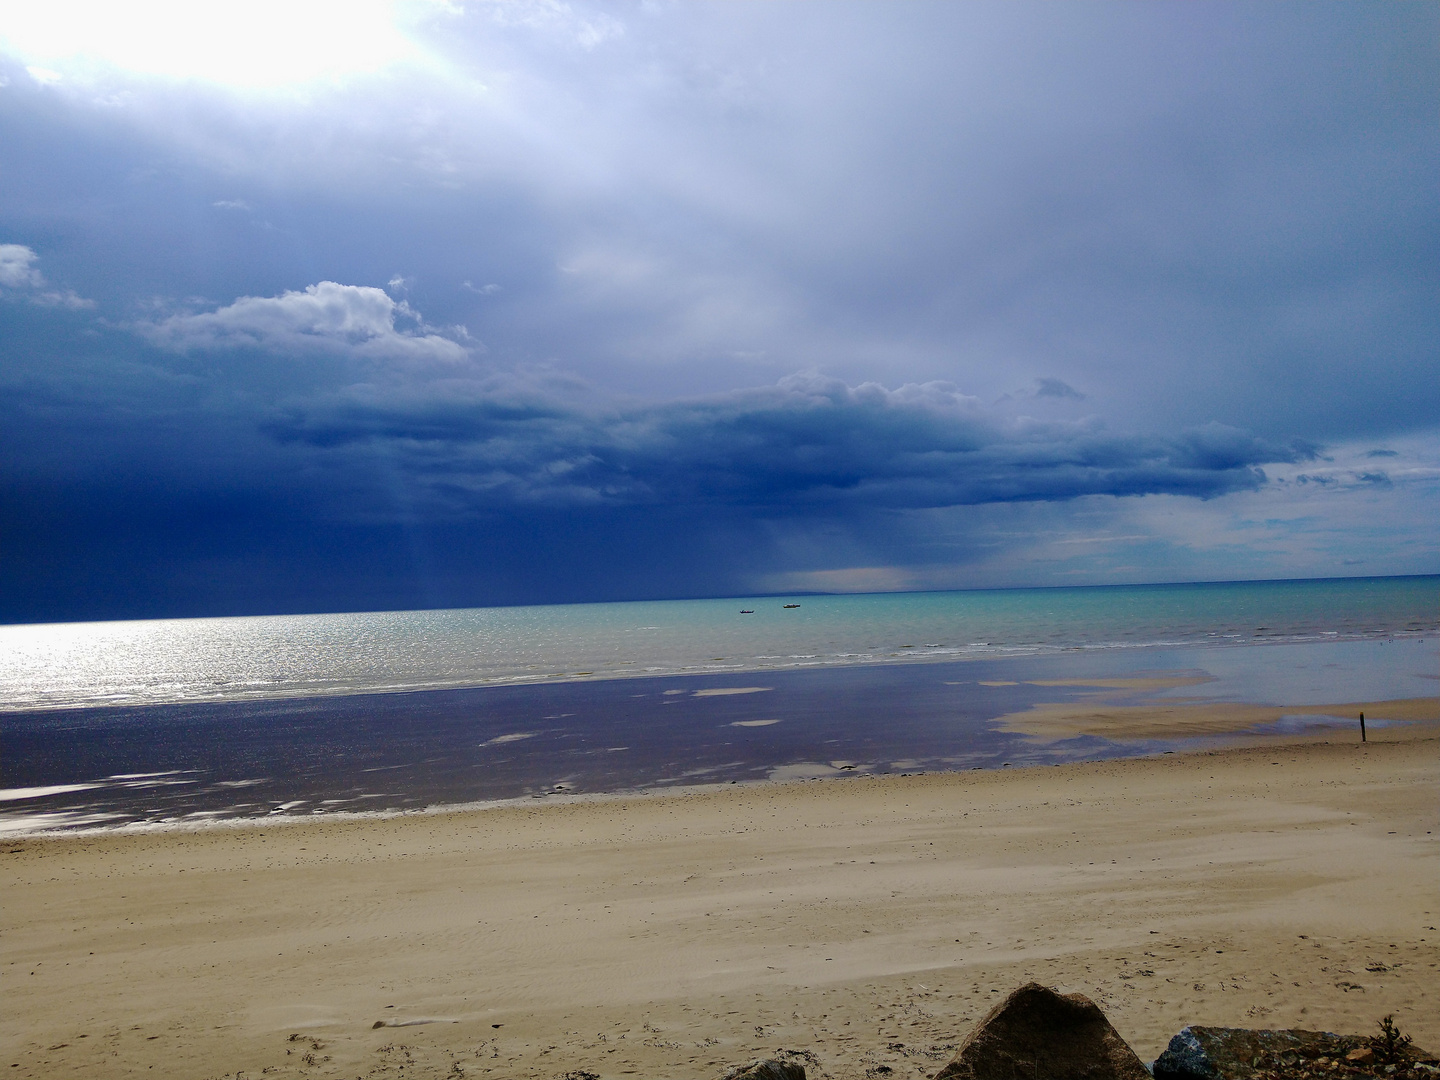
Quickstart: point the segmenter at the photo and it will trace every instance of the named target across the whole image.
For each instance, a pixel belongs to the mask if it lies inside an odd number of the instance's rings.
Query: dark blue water
[[[1107,700],[1130,702],[1177,698],[1296,706],[1276,731],[1353,723],[1307,707],[1351,701],[1434,696],[1440,683],[1440,643],[1434,639],[1091,651],[991,660],[850,666],[478,687],[412,692],[11,712],[4,716],[0,831],[164,823],[171,825],[265,816],[388,810],[772,779],[1006,766],[1151,753],[1192,745],[1180,739],[1118,744],[1091,737],[1040,743],[997,729],[994,719],[1041,702],[1070,701],[1095,692],[1093,687],[1038,685],[1031,681],[1178,674],[1206,680],[1170,691],[1108,692]]]

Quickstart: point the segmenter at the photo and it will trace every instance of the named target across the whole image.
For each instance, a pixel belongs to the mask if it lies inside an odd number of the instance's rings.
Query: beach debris
[[[1405,1062],[1408,1050],[1413,1044],[1412,1038],[1408,1035],[1403,1034],[1395,1023],[1393,1014],[1388,1014],[1379,1021],[1380,1035],[1370,1037],[1369,1045],[1381,1065],[1398,1065]]]
[[[807,1080],[804,1066],[795,1062],[772,1059],[758,1059],[747,1064],[734,1066],[725,1072],[719,1080]]]
[[[1433,1056],[1412,1046],[1394,1025],[1391,1015],[1380,1022],[1381,1034],[1372,1038],[1298,1029],[1268,1030],[1191,1026],[1178,1033],[1153,1065],[1154,1080],[1286,1080],[1306,1078],[1353,1078],[1374,1076],[1432,1078]]]
[[[1033,981],[1013,991],[985,1016],[960,1046],[954,1058],[935,1076],[934,1080],[1027,1080],[1032,1077],[1047,1080],[1151,1080],[1145,1066],[1092,1000],[1080,994],[1064,995]]]

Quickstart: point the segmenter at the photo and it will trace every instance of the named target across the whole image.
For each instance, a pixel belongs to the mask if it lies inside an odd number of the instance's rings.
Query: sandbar
[[[1279,706],[1209,702],[1146,702],[1139,704],[1121,704],[1104,700],[1104,694],[1094,695],[1102,700],[1038,704],[1024,711],[1002,715],[993,724],[1001,730],[1024,734],[1040,742],[1086,735],[1118,742],[1149,740],[1175,740],[1234,735],[1276,724],[1287,717],[1331,718],[1337,727],[1349,723],[1358,735],[1360,715],[1367,716],[1373,729],[1377,722],[1428,723],[1440,718],[1440,698],[1420,698],[1296,706]],[[1082,684],[1114,688],[1118,681],[1103,682],[1096,680]],[[1054,682],[1047,685],[1077,685]]]

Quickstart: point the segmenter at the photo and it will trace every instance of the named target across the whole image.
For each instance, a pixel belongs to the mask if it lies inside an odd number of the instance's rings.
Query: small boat
[[[798,608],[801,606],[798,604],[787,604],[782,606],[786,609],[791,609]]]
[[[750,614],[754,613],[754,609],[741,609],[740,612],[742,614]]]

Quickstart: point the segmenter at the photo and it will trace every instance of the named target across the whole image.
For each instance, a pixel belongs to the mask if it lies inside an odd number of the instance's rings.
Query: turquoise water
[[[0,711],[212,701],[239,701],[565,680],[794,669],[911,662],[998,659],[1096,650],[1402,639],[1440,631],[1440,576],[1424,577],[696,600],[425,611],[8,626],[0,628]]]

